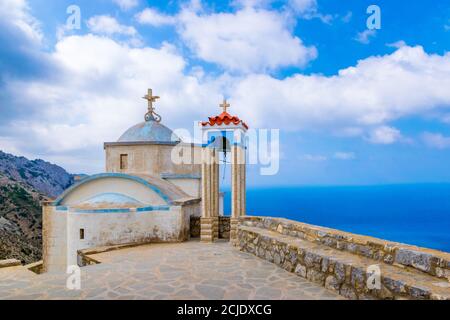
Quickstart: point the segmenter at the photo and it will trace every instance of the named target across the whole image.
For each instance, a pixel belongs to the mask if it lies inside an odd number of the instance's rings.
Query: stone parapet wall
[[[374,260],[389,265],[399,266],[411,268],[442,279],[450,279],[450,254],[445,252],[398,243],[379,239],[367,236],[358,235],[329,228],[311,225],[281,218],[260,217],[247,216],[240,218],[240,224],[244,226],[256,227],[276,232],[280,234],[302,239],[314,243],[324,245],[337,250],[344,251]]]
[[[21,266],[22,264],[20,260],[14,259],[7,259],[5,260],[0,260],[0,268],[5,268],[10,267]]]
[[[413,269],[380,263],[366,257],[333,248],[266,229],[257,227],[245,226],[241,224],[238,228],[237,245],[241,251],[250,253],[277,265],[284,269],[310,281],[321,285],[328,289],[336,292],[349,299],[416,299],[450,300],[450,285],[447,281]]]

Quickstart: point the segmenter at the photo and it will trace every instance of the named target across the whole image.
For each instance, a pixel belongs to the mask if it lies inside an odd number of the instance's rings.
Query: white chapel
[[[226,101],[222,104],[223,112],[219,115],[200,123],[205,137],[202,144],[185,143],[168,128],[161,123],[161,116],[155,112],[154,103],[159,97],[153,95],[151,88],[144,97],[148,102],[148,111],[145,116],[145,121],[137,124],[125,131],[116,142],[104,142],[106,172],[85,177],[77,182],[56,199],[43,205],[43,271],[65,271],[68,265],[77,265],[77,252],[83,249],[102,246],[136,243],[167,242],[181,242],[189,239],[190,217],[201,217],[201,241],[206,242],[215,241],[218,237],[218,218],[223,207],[223,197],[219,191],[219,153],[231,151],[232,194],[231,241],[235,236],[238,217],[245,214],[245,133],[249,127],[236,116],[231,116],[225,109],[230,106]],[[191,162],[185,163],[173,162],[172,157],[174,152],[186,153],[192,156]]]

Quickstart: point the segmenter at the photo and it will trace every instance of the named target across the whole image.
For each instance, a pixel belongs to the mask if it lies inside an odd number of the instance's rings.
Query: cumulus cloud
[[[305,13],[315,11],[317,10],[317,0],[289,0],[289,5],[295,10],[299,13]]]
[[[190,10],[183,10],[179,16],[180,23],[178,29],[180,36],[184,41],[198,57],[206,61],[218,64],[225,68],[242,72],[269,71],[285,66],[304,66],[310,61],[316,58],[317,52],[316,47],[304,45],[301,39],[291,34],[285,18],[282,14],[272,11],[247,7],[234,13],[226,13],[200,14]]]
[[[397,49],[402,47],[407,46],[406,42],[402,40],[398,41],[392,43],[388,43],[387,45],[388,47],[397,48]]]
[[[317,0],[288,0],[283,2],[282,10],[288,15],[296,16],[294,18],[299,18],[307,20],[318,19],[325,23],[329,24],[339,15],[324,14],[319,12]],[[266,9],[270,8],[272,4],[277,3],[277,1],[271,0],[234,0],[231,4],[237,7],[248,7],[261,9],[262,8]],[[351,12],[345,15],[342,19],[343,22],[348,22],[351,17]]]
[[[139,5],[139,0],[113,0],[113,2],[117,4],[122,10],[129,10]]]
[[[341,128],[336,128],[334,131],[334,135],[340,137],[355,137],[360,136],[364,133],[364,129],[360,127],[345,127]]]
[[[147,8],[142,11],[137,14],[136,13],[136,18],[139,23],[147,25],[151,25],[157,27],[165,25],[174,25],[177,21],[176,17],[174,16],[164,14],[159,12],[155,9],[151,8]]]
[[[391,144],[398,141],[402,138],[402,136],[399,130],[395,128],[387,126],[382,126],[375,129],[370,132],[369,141],[376,144]]]
[[[10,27],[16,28],[27,38],[31,41],[36,43],[40,43],[43,36],[41,31],[39,22],[30,14],[30,8],[25,0],[2,0],[0,3],[0,17],[1,21],[10,23]]]
[[[60,67],[61,73],[56,79],[46,79],[30,81],[10,80],[7,89],[14,96],[20,97],[21,101],[14,102],[28,106],[28,118],[13,119],[8,126],[8,133],[0,131],[0,136],[7,139],[9,134],[14,134],[20,147],[29,149],[36,147],[43,151],[55,153],[62,153],[101,145],[101,141],[115,141],[123,131],[135,123],[142,121],[146,108],[145,100],[140,99],[149,87],[153,87],[156,93],[163,97],[156,107],[167,123],[191,126],[193,120],[206,117],[201,112],[201,107],[207,105],[215,105],[221,96],[213,94],[220,91],[214,86],[214,80],[210,83],[202,83],[195,77],[184,73],[185,61],[179,56],[171,45],[165,44],[160,48],[132,48],[108,38],[91,35],[83,36],[69,36],[58,42],[50,58]],[[32,136],[35,143],[31,146],[28,142]],[[189,114],[190,121],[185,121],[184,117]]]
[[[90,17],[87,23],[90,30],[95,33],[108,35],[119,34],[133,36],[137,34],[137,32],[135,28],[131,26],[126,26],[121,24],[114,18],[108,15],[101,15],[97,16]]]
[[[386,124],[393,120],[406,116],[425,114],[432,110],[443,111],[450,106],[450,93],[447,89],[450,85],[450,52],[443,55],[427,54],[421,46],[414,47],[404,46],[393,53],[382,56],[370,57],[359,61],[356,66],[340,70],[337,75],[331,76],[298,74],[282,79],[276,79],[267,75],[250,75],[235,83],[231,91],[234,104],[246,118],[252,119],[252,123],[257,126],[278,125],[284,129],[298,130],[329,126],[335,130],[342,128],[369,128]]]
[[[35,74],[40,72],[41,67],[44,68],[48,67],[45,57],[39,52],[42,42],[43,36],[40,23],[31,15],[29,6],[25,0],[2,0],[0,3],[0,41],[1,45],[0,56],[1,76],[0,80],[6,75],[14,75],[27,76],[30,74]]]
[[[292,66],[303,67],[317,57],[317,49],[313,46],[305,45],[301,39],[293,35],[292,31],[295,21],[288,12],[271,10],[266,7],[270,1],[237,1],[233,3],[239,8],[234,12],[207,12],[199,2],[192,2],[182,7],[181,11],[174,15],[167,15],[153,8],[147,8],[135,15],[137,21],[142,24],[157,27],[167,25],[176,26],[176,30],[183,41],[197,57],[205,61],[217,64],[227,70],[236,71],[243,73],[272,71],[282,67]],[[310,5],[302,4],[295,4],[296,10],[300,15],[313,12],[316,8],[314,0]]]
[[[297,75],[284,79],[277,79],[264,75],[206,77],[200,72],[188,73],[185,67],[187,63],[172,45],[165,44],[160,48],[131,48],[108,38],[91,35],[66,37],[57,44],[51,58],[61,71],[57,78],[28,81],[10,81],[6,90],[19,99],[12,104],[16,107],[22,105],[28,108],[27,117],[10,121],[7,134],[0,134],[4,139],[16,139],[18,147],[28,150],[34,147],[54,153],[70,152],[100,145],[104,141],[114,141],[126,128],[143,119],[146,104],[140,98],[149,86],[162,98],[156,105],[165,123],[172,127],[182,126],[190,128],[193,120],[201,120],[214,113],[223,93],[229,92],[232,110],[254,127],[281,128],[285,130],[305,130],[310,129],[327,131],[341,129],[354,135],[368,133],[370,142],[384,144],[402,141],[401,132],[385,124],[390,121],[405,116],[424,113],[450,105],[450,93],[446,89],[450,84],[450,56],[427,55],[420,47],[403,47],[390,55],[370,58],[360,61],[357,66],[344,69],[336,76]],[[321,159],[306,156],[304,160]],[[29,139],[34,140],[33,146],[28,143]]]
[[[426,132],[422,134],[422,138],[425,143],[429,146],[434,148],[441,149],[450,148],[450,137],[446,136],[443,135],[439,133],[434,133]]]
[[[265,8],[269,7],[273,0],[233,0],[232,2],[231,0],[231,5],[237,7],[248,7],[261,8]]]
[[[370,39],[376,36],[376,30],[371,30],[367,29],[363,31],[358,33],[355,38],[355,40],[363,44],[368,44],[370,43]]]
[[[230,99],[233,111],[253,127],[280,128],[284,130],[315,130],[350,136],[361,136],[374,143],[387,144],[403,140],[402,134],[389,123],[397,119],[434,113],[447,113],[450,106],[450,54],[427,54],[422,47],[400,46],[391,54],[366,58],[332,76],[295,74],[281,79],[249,71],[257,69],[251,60],[248,73],[237,75],[207,75],[200,67],[186,68],[189,62],[175,47],[167,43],[157,48],[147,47],[135,48],[104,36],[88,35],[62,37],[50,53],[41,53],[55,66],[51,77],[19,78],[7,80],[1,95],[9,95],[8,104],[0,104],[3,124],[0,128],[0,139],[26,154],[52,154],[54,158],[63,156],[80,157],[81,150],[101,149],[102,141],[115,141],[126,128],[142,120],[146,109],[145,101],[140,98],[149,86],[162,98],[157,104],[158,111],[163,117],[163,122],[173,128],[182,126],[190,128],[193,120],[201,120],[218,111],[217,104],[225,93]],[[194,23],[209,26],[209,19],[217,20],[234,18],[245,12],[241,10],[235,13],[205,15],[197,13],[182,19],[193,19]],[[252,49],[253,39],[227,30],[224,43],[246,43]],[[259,16],[273,13],[251,9],[246,14]],[[256,57],[257,65],[270,65],[264,58]],[[305,159],[323,160],[322,155],[309,155]],[[287,32],[288,39],[295,39]],[[242,59],[248,59],[243,52]]]
[[[333,16],[329,14],[323,14],[319,12],[318,7],[317,0],[289,0],[288,5],[297,15],[304,19],[310,20],[317,18],[323,22],[328,24],[332,22]]]
[[[341,17],[341,21],[345,23],[346,23],[350,22],[353,16],[353,12],[350,11],[348,12],[343,16]]]

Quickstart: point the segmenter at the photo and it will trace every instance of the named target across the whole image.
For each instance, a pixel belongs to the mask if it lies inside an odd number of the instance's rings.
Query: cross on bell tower
[[[222,103],[219,105],[222,109],[223,107],[223,112],[225,113],[227,112],[227,108],[231,107],[230,106],[230,104],[226,102],[228,101],[225,99],[223,99],[223,103]]]
[[[149,87],[147,95],[146,95],[142,98],[148,101],[148,111],[145,116],[145,121],[155,121],[160,122],[161,120],[161,116],[154,111],[153,103],[156,102],[157,99],[161,99],[160,98],[159,96],[153,96],[151,87],[150,89]]]

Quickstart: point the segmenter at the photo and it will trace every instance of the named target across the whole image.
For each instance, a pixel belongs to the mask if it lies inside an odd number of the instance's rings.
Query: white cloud
[[[104,37],[88,35],[67,37],[57,43],[52,59],[59,67],[61,74],[54,78],[30,81],[11,81],[8,85],[8,90],[14,96],[21,97],[20,103],[32,106],[29,111],[34,116],[13,121],[9,124],[9,132],[15,136],[17,144],[23,149],[39,148],[40,152],[62,153],[94,147],[101,147],[102,141],[115,141],[123,131],[135,123],[142,121],[146,108],[145,101],[141,99],[148,87],[152,87],[162,98],[156,106],[166,124],[192,126],[192,120],[205,118],[207,114],[201,114],[205,105],[213,106],[221,99],[214,82],[202,83],[195,77],[184,73],[185,61],[178,55],[173,47],[167,44],[159,49],[147,48],[131,48]],[[33,145],[29,145],[30,138],[34,141]]]
[[[339,131],[352,136],[363,135],[367,130],[370,143],[388,144],[404,140],[399,131],[387,125],[389,121],[406,116],[421,114],[450,105],[450,93],[447,89],[450,85],[450,56],[428,55],[419,47],[403,47],[390,55],[368,58],[334,76],[298,75],[281,80],[265,75],[248,75],[244,77],[234,77],[227,75],[216,77],[204,76],[202,72],[187,73],[185,67],[187,63],[171,45],[166,44],[160,48],[131,48],[104,37],[88,35],[67,37],[58,42],[50,58],[59,66],[60,74],[52,78],[8,82],[7,90],[18,101],[11,101],[11,106],[28,106],[27,118],[13,120],[8,125],[8,135],[1,138],[16,140],[16,146],[29,154],[34,147],[38,153],[50,152],[58,154],[95,147],[101,148],[102,141],[115,141],[126,128],[142,120],[145,112],[145,102],[140,98],[149,86],[163,98],[156,104],[165,124],[175,128],[179,126],[192,128],[192,121],[204,119],[217,111],[217,104],[224,93],[229,93],[233,113],[237,114],[252,127],[280,128],[284,130],[320,130],[332,133]],[[304,160],[325,160],[318,155],[309,155]],[[27,143],[31,139],[35,142],[31,145]]]
[[[90,18],[87,22],[87,24],[90,30],[95,33],[109,35],[118,34],[132,36],[136,36],[137,32],[135,28],[131,26],[126,26],[121,24],[114,18],[110,16],[106,15],[95,16]]]
[[[353,152],[343,152],[342,151],[334,153],[333,157],[336,159],[341,160],[351,160],[355,159],[355,153]]]
[[[269,71],[285,66],[304,66],[310,61],[316,58],[317,50],[312,46],[305,46],[300,38],[293,36],[290,31],[284,16],[277,12],[247,7],[234,13],[227,13],[199,14],[191,10],[183,10],[179,16],[180,24],[178,28],[180,35],[184,41],[198,57],[206,61],[218,64],[225,68],[242,72]]]
[[[364,129],[359,127],[346,127],[342,128],[338,128],[335,130],[334,131],[334,135],[338,136],[339,137],[356,137],[360,136],[364,133]]]
[[[402,40],[398,41],[392,43],[388,43],[387,46],[389,47],[396,48],[398,49],[402,47],[407,46],[406,42]]]
[[[303,160],[315,162],[322,162],[327,160],[327,157],[322,155],[306,154],[299,156],[300,161],[301,160]]]
[[[199,58],[219,65],[228,70],[237,71],[244,73],[273,71],[281,67],[292,66],[303,67],[309,62],[317,57],[316,47],[304,45],[301,39],[293,35],[292,31],[295,21],[289,12],[271,10],[266,8],[271,1],[249,0],[232,2],[238,9],[234,12],[205,12],[200,2],[192,2],[182,8],[180,12],[174,15],[168,15],[160,12],[153,8],[147,8],[135,15],[136,19],[139,23],[155,26],[173,25],[184,42],[192,51]],[[313,0],[310,4],[297,3],[295,9],[298,14],[307,15],[316,14],[316,4]]]
[[[177,20],[175,16],[166,15],[159,12],[155,9],[151,8],[147,8],[140,12],[141,13],[136,14],[136,18],[139,23],[148,25],[157,26],[155,27],[166,25],[173,25],[175,24]]]
[[[249,75],[239,81],[234,82],[230,90],[233,103],[243,119],[251,119],[253,126],[279,126],[279,128],[292,130],[324,128],[335,131],[346,128],[364,128],[369,129],[375,126],[383,126],[393,120],[408,116],[428,114],[432,111],[444,111],[450,107],[450,52],[444,55],[428,54],[420,46],[414,47],[404,46],[391,54],[367,58],[359,61],[357,65],[339,71],[337,75],[331,76],[298,74],[282,79],[276,79],[267,75]]]
[[[142,120],[146,109],[145,101],[140,98],[149,86],[162,97],[156,108],[163,117],[163,122],[171,127],[184,126],[190,128],[193,120],[202,120],[218,111],[217,105],[223,94],[228,96],[232,104],[231,112],[237,114],[252,127],[280,128],[284,130],[311,130],[345,134],[349,136],[368,136],[371,142],[386,144],[404,140],[399,131],[389,125],[391,121],[405,117],[447,113],[450,107],[450,52],[443,55],[425,53],[422,47],[400,46],[391,54],[366,58],[332,76],[295,74],[289,77],[278,79],[268,75],[253,73],[235,76],[226,73],[217,76],[205,74],[199,66],[186,70],[188,62],[171,44],[165,44],[159,48],[134,48],[103,36],[89,35],[63,37],[52,52],[44,54],[58,67],[51,77],[38,77],[7,80],[3,93],[13,97],[6,108],[13,108],[13,117],[7,124],[2,112],[1,141],[6,141],[24,154],[51,154],[55,158],[72,152],[77,158],[82,150],[101,149],[102,141],[115,141],[126,128]],[[239,41],[251,47],[254,39],[228,31],[225,43]],[[205,16],[193,12],[193,21],[213,18],[221,20],[221,13]],[[265,11],[250,10],[252,16],[272,14]],[[225,19],[238,17],[242,10],[232,14],[225,14]],[[327,157],[319,155],[311,155],[304,158],[320,160]],[[22,116],[17,110],[26,110],[26,116]],[[251,60],[249,70],[255,70]],[[284,28],[290,40],[294,39]]]
[[[232,2],[231,0],[231,5],[237,7],[243,7],[262,8],[266,8],[270,6],[270,4],[275,0],[233,0]]]
[[[30,8],[25,0],[2,0],[0,3],[0,20],[4,22],[8,21],[10,25],[19,30],[25,36],[31,41],[35,43],[41,43],[43,36],[42,32],[40,28],[40,23],[30,13]]]
[[[358,33],[355,38],[355,40],[363,44],[367,44],[370,43],[370,38],[372,38],[376,36],[376,30],[373,30],[367,29],[363,31]]]
[[[398,141],[402,138],[402,136],[399,130],[395,128],[386,126],[382,126],[372,130],[369,137],[369,141],[375,144],[390,144],[394,143]]]
[[[301,13],[305,13],[315,11],[317,10],[317,1],[315,0],[289,0],[289,4],[296,12]]]
[[[349,11],[348,13],[341,18],[342,22],[346,23],[350,22],[353,16],[353,12],[351,11]]]
[[[426,132],[422,134],[422,138],[425,143],[429,146],[435,148],[441,149],[450,148],[450,137],[446,136],[443,135],[439,133],[434,133]]]
[[[113,2],[117,4],[121,9],[125,11],[131,9],[135,7],[139,4],[139,0],[113,0]]]
[[[289,0],[284,2],[282,9],[287,15],[292,15],[297,18],[306,19],[304,20],[320,19],[324,23],[330,24],[337,15],[323,14],[319,12],[318,7],[317,0]],[[269,9],[273,3],[278,2],[274,0],[235,0],[230,3],[234,6],[242,8]],[[348,12],[341,20],[347,23],[351,17],[351,12]]]
[[[329,24],[333,21],[333,16],[329,14],[323,14],[318,11],[318,7],[317,0],[289,0],[288,5],[297,15],[304,19],[309,20],[317,18],[323,22]]]

